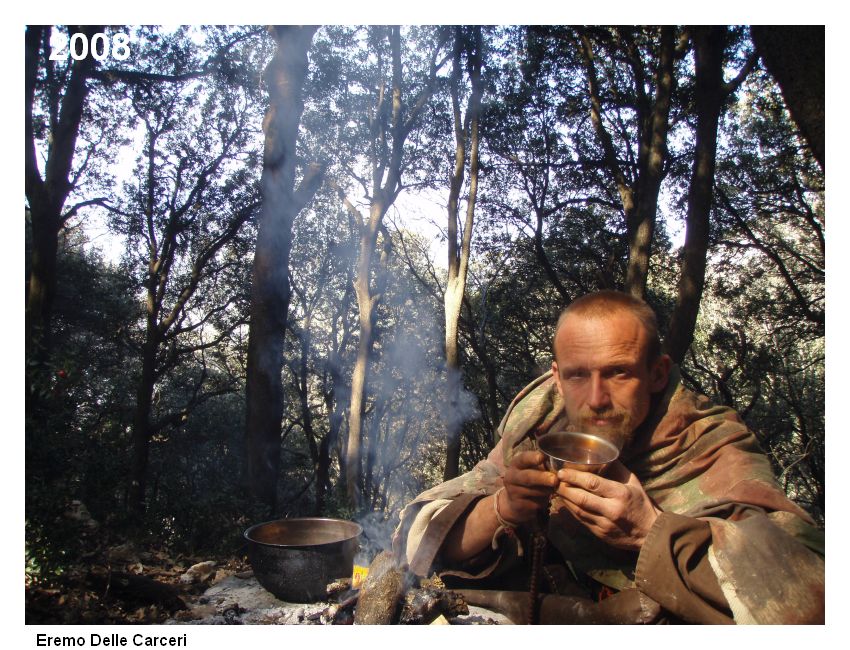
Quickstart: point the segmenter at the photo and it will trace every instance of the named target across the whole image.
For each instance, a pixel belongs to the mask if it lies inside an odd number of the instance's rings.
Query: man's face
[[[556,357],[552,365],[559,393],[563,399],[570,423],[583,432],[595,434],[609,440],[622,448],[630,442],[635,430],[649,414],[651,393],[660,391],[666,386],[670,364],[669,356],[663,355],[651,365],[647,364],[648,335],[639,320],[629,312],[619,310],[604,316],[569,315],[562,324],[555,338]]]

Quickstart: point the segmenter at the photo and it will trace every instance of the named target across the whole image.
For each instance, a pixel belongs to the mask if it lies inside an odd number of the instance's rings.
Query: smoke
[[[357,518],[357,523],[363,528],[363,532],[360,538],[360,549],[371,560],[382,551],[391,549],[391,537],[395,527],[395,524],[392,519],[387,519],[383,513],[373,511],[365,514]]]
[[[466,390],[462,384],[462,373],[452,368],[445,367],[445,389],[447,397],[451,400],[443,410],[442,415],[447,431],[460,431],[465,423],[479,417],[478,398],[472,393]]]
[[[396,292],[386,302],[384,316],[392,316],[393,328],[381,330],[370,369],[368,385],[371,409],[367,417],[368,440],[366,444],[367,464],[371,464],[375,491],[366,505],[384,511],[394,524],[402,507],[424,489],[440,482],[444,470],[447,426],[457,432],[463,424],[479,415],[476,396],[462,388],[460,373],[448,374],[444,358],[444,334],[440,325],[443,319],[440,307],[398,282],[394,288]],[[455,381],[455,400],[449,400],[449,386]]]
[[[367,370],[361,463],[361,506],[374,513],[365,522],[377,549],[386,547],[399,510],[422,490],[442,480],[447,430],[459,431],[465,423],[480,416],[475,395],[463,389],[460,373],[449,374],[445,361],[442,301],[437,300],[415,279],[402,255],[390,254],[386,269],[375,269],[372,286],[382,291],[374,316],[374,344]],[[285,354],[289,358],[298,358],[301,343],[309,343],[310,364],[308,380],[314,419],[323,434],[327,429],[323,417],[331,418],[332,426],[341,427],[335,443],[344,446],[353,365],[358,341],[357,304],[351,287],[359,250],[359,241],[345,223],[346,214],[331,211],[335,197],[327,196],[326,210],[306,211],[296,219],[291,275],[294,288],[290,316],[290,337]],[[346,344],[341,350],[343,323],[351,331]],[[454,400],[449,397],[452,382],[456,388]],[[387,530],[374,529],[379,520]],[[306,318],[307,309],[312,310],[309,325]],[[321,204],[326,198],[320,194],[317,202]],[[324,401],[331,392],[333,401]]]

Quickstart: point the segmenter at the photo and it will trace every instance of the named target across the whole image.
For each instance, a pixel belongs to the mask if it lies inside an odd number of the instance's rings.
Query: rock
[[[215,606],[206,604],[200,604],[196,606],[190,606],[190,609],[179,612],[175,615],[175,619],[182,622],[193,620],[197,620],[210,618],[216,616],[218,612]]]
[[[131,542],[125,542],[127,543],[112,547],[107,550],[107,557],[109,561],[114,564],[136,564],[140,562],[138,551]]]
[[[95,566],[86,578],[87,584],[103,593],[108,593],[110,598],[115,598],[130,606],[148,606],[155,605],[165,609],[172,615],[179,610],[185,610],[187,606],[180,597],[179,590],[173,585],[160,582],[147,576],[115,571],[94,570]]]
[[[213,561],[206,561],[191,566],[178,580],[183,584],[191,584],[204,582],[211,578],[216,571],[216,563]]]
[[[497,612],[480,607],[469,605],[469,614],[456,617],[451,620],[451,624],[456,625],[513,625],[514,623],[506,616]]]
[[[66,518],[76,521],[81,524],[84,528],[90,531],[97,530],[99,526],[98,522],[92,518],[85,505],[80,500],[72,500],[68,506],[68,508],[64,514]]]

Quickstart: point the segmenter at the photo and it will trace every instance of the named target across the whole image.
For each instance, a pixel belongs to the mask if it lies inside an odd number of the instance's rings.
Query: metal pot
[[[358,537],[362,532],[361,526],[353,522],[327,518],[293,518],[271,521],[255,525],[245,531],[244,536],[248,543],[249,560],[255,575],[262,586],[281,600],[297,603],[315,602],[326,599],[326,586],[338,578],[351,577],[354,557],[359,547]]]

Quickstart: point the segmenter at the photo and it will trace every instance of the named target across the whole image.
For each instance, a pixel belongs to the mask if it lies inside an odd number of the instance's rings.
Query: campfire
[[[427,579],[418,579],[408,573],[397,568],[390,553],[385,551],[378,555],[370,566],[368,575],[359,593],[347,598],[346,602],[356,606],[351,622],[358,624],[419,624],[446,623],[455,618],[469,614],[469,608],[465,600],[458,593],[448,590],[437,576]]]
[[[328,583],[324,600],[308,603],[291,603],[279,599],[260,585],[252,571],[234,574],[214,584],[173,619],[169,624],[242,624],[361,625],[382,624],[418,625],[439,624],[510,624],[512,620],[494,611],[468,604],[462,593],[448,590],[438,577],[418,578],[396,566],[388,552],[381,552],[370,564],[367,576],[359,588],[353,588],[350,576]]]
[[[465,599],[457,593],[448,590],[436,576],[423,580],[397,567],[390,553],[382,550],[366,568],[364,551],[359,547],[363,529],[359,524],[339,519],[308,517],[282,519],[266,522],[250,527],[244,535],[253,572],[259,584],[281,601],[288,602],[313,603],[324,600],[329,603],[323,608],[304,613],[300,622],[318,622],[324,624],[419,624],[448,623],[470,613]]]

